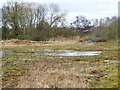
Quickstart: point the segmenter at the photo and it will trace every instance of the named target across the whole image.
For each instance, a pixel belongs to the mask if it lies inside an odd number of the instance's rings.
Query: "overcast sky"
[[[101,18],[108,16],[110,17],[113,16],[118,16],[118,4],[119,0],[11,0],[13,1],[17,1],[21,2],[19,1],[30,2],[45,3],[47,3],[45,4],[52,3],[58,4],[62,12],[63,11],[67,13],[67,17],[68,23],[73,21],[74,19],[75,21],[75,17],[79,15],[83,15],[87,17],[88,19]],[[5,3],[7,1],[12,1],[10,0],[4,0],[4,2]],[[1,2],[0,3],[0,5],[2,5],[1,3],[3,3],[3,1]]]

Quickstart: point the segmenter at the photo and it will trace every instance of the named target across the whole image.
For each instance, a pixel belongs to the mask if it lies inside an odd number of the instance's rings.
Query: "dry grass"
[[[32,67],[28,73],[28,75],[26,76],[21,77],[20,82],[19,82],[17,87],[20,88],[29,88],[27,87],[34,88],[84,88],[89,87],[89,83],[87,81],[86,83],[86,78],[79,74],[78,73],[83,70],[82,69],[77,72],[76,70],[78,66],[77,66],[73,63],[71,63],[67,64],[69,63],[58,62],[54,61],[50,62],[42,61],[44,62],[40,62],[36,64]]]
[[[13,56],[4,57],[3,60],[3,69],[5,73],[4,75],[3,84],[4,87],[8,87],[29,88],[53,88],[51,87],[58,88],[72,88],[76,87],[81,88],[86,88],[95,87],[102,88],[117,87],[118,76],[117,66],[117,62],[111,63],[110,60],[116,60],[118,55],[117,48],[117,43],[115,42],[94,43],[83,43],[71,41],[56,41],[38,42],[22,40],[5,40],[7,41],[3,41],[3,42],[5,46],[3,47],[6,51],[6,49],[14,50],[17,54]],[[102,51],[102,54],[98,56],[76,57],[59,57],[39,56],[29,56],[29,53],[33,53],[42,49],[58,49],[67,50],[65,49],[71,50],[86,51],[90,50],[94,51],[98,50]],[[11,47],[15,45],[17,47]],[[24,45],[25,46],[20,46],[20,45]],[[32,52],[29,50],[33,50]]]
[[[5,40],[1,41],[0,40],[1,46],[6,47],[19,46],[35,46],[48,45],[55,45],[59,44],[60,45],[74,43],[78,41],[70,40],[65,41],[67,40],[63,40],[49,41],[37,41],[23,40],[13,39],[11,40]]]

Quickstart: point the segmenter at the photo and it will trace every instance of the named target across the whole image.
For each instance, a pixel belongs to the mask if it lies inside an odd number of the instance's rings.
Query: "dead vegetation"
[[[11,40],[7,40],[1,41],[2,45],[5,46],[14,46],[18,45],[22,46],[23,44],[23,46],[28,45],[32,45],[30,46],[34,45],[38,46],[44,44],[50,44],[50,42],[48,41],[38,41],[24,40],[13,39]]]
[[[117,52],[117,43],[115,42],[110,42],[88,43],[84,43],[69,41],[56,41],[38,42],[22,40],[6,40],[2,42],[6,45],[4,49],[7,50],[13,50],[17,53],[15,55],[3,57],[3,68],[4,72],[3,79],[3,87],[7,87],[7,88],[11,87],[24,88],[92,88],[96,87],[100,88],[107,87],[105,88],[113,87],[117,87],[118,76],[117,75],[117,62],[111,63],[111,60],[117,60],[118,53]],[[90,56],[83,57],[85,56],[75,57],[59,57],[39,56],[29,56],[42,49],[61,50],[65,50],[90,51],[94,51],[98,50],[102,51],[102,54],[98,56]],[[35,42],[38,46],[36,48]],[[11,47],[15,45],[17,46],[15,47]],[[32,46],[33,42],[35,44]],[[18,46],[20,45],[25,45],[23,46]],[[9,47],[7,46],[12,45]]]
[[[69,40],[65,41],[63,40],[49,41],[38,41],[24,40],[12,39],[10,40],[4,40],[0,41],[2,47],[6,47],[19,46],[38,46],[51,45],[59,45],[66,44],[74,43],[78,42],[74,40]]]
[[[85,80],[87,79],[78,73],[83,71],[81,70],[83,69],[78,70],[78,71],[76,70],[79,66],[74,63],[72,63],[72,62],[68,64],[69,63],[61,62],[53,61],[49,62],[44,61],[40,62],[36,64],[32,67],[31,68],[29,72],[28,70],[28,75],[26,76],[21,77],[17,87],[20,88],[69,88],[67,87],[72,88],[88,88],[90,87],[88,82]]]

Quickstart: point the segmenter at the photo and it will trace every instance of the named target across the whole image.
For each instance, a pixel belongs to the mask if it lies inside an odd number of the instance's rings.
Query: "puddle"
[[[120,60],[104,60],[104,62],[109,63],[120,63]]]
[[[57,50],[43,49],[45,50],[34,51],[34,53],[29,53],[23,54],[24,53],[19,54],[21,53],[16,53],[11,50],[8,50],[0,51],[0,57],[5,56],[11,56],[15,54],[22,56],[22,55],[31,56],[93,56],[98,55],[102,52],[100,51],[90,51],[84,52],[69,50]]]
[[[15,53],[11,50],[3,50],[5,51],[0,51],[0,57],[5,56],[9,56],[14,54]]]
[[[0,59],[2,57],[2,53],[4,52],[0,51]]]
[[[48,56],[93,56],[98,55],[102,52],[100,51],[92,51],[82,52],[78,51],[66,50],[54,50],[44,49],[46,50],[41,50],[37,53],[35,53],[35,55]]]

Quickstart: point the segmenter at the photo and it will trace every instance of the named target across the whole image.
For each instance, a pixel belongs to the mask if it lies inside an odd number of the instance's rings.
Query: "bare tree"
[[[49,6],[49,12],[48,19],[50,28],[51,27],[57,27],[60,23],[61,25],[59,26],[63,26],[65,21],[65,13],[61,13],[58,5],[56,4],[51,3]]]

